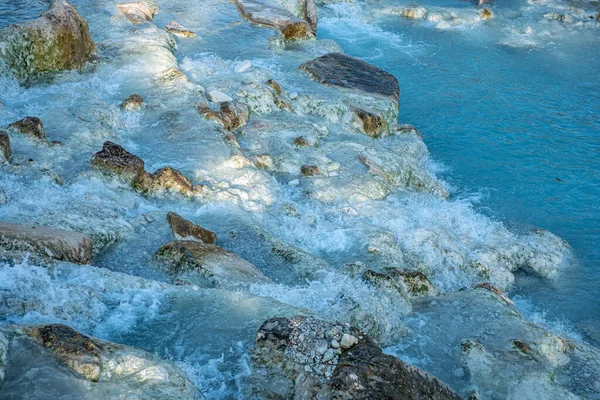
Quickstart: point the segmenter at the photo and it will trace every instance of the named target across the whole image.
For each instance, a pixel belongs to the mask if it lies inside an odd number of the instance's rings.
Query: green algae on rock
[[[42,74],[50,72],[80,68],[96,54],[96,46],[90,34],[87,22],[79,15],[75,9],[64,0],[52,0],[50,8],[37,19],[19,24],[8,26],[0,31],[0,54],[9,69],[21,82],[25,82]]]

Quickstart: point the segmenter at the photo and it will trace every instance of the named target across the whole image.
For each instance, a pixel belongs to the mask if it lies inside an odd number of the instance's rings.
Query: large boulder
[[[300,65],[300,69],[307,71],[315,79],[323,84],[375,94],[391,98],[398,102],[400,91],[397,79],[393,75],[359,59],[339,53],[329,53]]]
[[[123,399],[127,398],[148,399],[196,399],[196,390],[181,370],[174,365],[144,351],[122,345],[101,340],[84,335],[65,325],[9,325],[0,329],[0,388],[3,398],[56,398],[57,393],[72,398],[100,398]]]
[[[49,9],[37,19],[19,24],[12,25],[0,30],[0,55],[17,78],[22,81],[26,81],[31,78],[47,72],[81,68],[96,52],[96,46],[90,34],[87,22],[64,0],[51,0]]]
[[[310,317],[299,317],[290,318],[273,318],[264,322],[257,334],[252,354],[253,372],[249,379],[250,398],[343,399],[403,399],[459,400],[461,398],[442,382],[419,369],[392,356],[385,355],[372,339],[354,328],[347,325],[327,322]]]
[[[284,39],[288,41],[292,40],[311,39],[316,37],[313,28],[310,23],[305,20],[298,17],[287,10],[281,7],[276,3],[269,0],[234,0],[239,12],[242,17],[252,23],[273,28],[279,31],[283,34]]]
[[[255,283],[264,283],[270,281],[254,265],[231,252],[214,245],[188,240],[177,240],[164,245],[155,253],[155,260],[163,265],[168,275],[181,281],[186,281],[206,287],[219,287],[230,288]]]
[[[88,236],[80,233],[55,229],[46,227],[30,225],[23,225],[4,222],[0,222],[0,253],[7,252],[11,254],[18,252],[22,253],[31,252],[39,256],[46,257],[57,260],[72,262],[78,264],[89,264],[92,259],[93,242]]]

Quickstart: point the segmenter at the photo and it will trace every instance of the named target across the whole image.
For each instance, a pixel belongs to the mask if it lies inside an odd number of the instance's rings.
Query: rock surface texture
[[[64,0],[52,0],[49,9],[39,18],[32,21],[10,26],[0,30],[0,54],[18,79],[25,81],[47,72],[81,68],[85,62],[91,59],[96,53],[96,46],[90,34],[87,22],[79,15],[75,9]]]
[[[254,369],[250,378],[252,398],[295,398],[374,399],[404,399],[459,400],[460,398],[445,384],[421,370],[394,357],[383,354],[380,348],[367,336],[357,330],[346,325],[327,322],[310,317],[295,317],[293,318],[273,318],[266,321],[257,332],[252,358]]]

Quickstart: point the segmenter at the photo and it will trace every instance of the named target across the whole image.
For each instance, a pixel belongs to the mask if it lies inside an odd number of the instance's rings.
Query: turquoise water
[[[0,3],[0,28],[10,25],[37,18],[42,13],[47,10],[49,6],[49,2],[44,0],[2,0]]]
[[[596,29],[572,28],[542,19],[543,10],[522,13],[513,4],[494,5],[495,20],[477,25],[441,30],[427,22],[407,20],[397,16],[373,16],[375,8],[339,5],[328,8],[320,22],[320,36],[336,39],[348,54],[360,57],[392,73],[398,78],[401,88],[400,121],[418,126],[433,157],[445,167],[442,177],[452,185],[454,197],[471,198],[478,210],[519,232],[535,226],[547,229],[568,240],[576,257],[575,265],[553,283],[522,277],[518,279],[514,294],[524,298],[536,310],[552,320],[568,321],[578,329],[594,334],[600,324],[600,164],[600,55],[596,50],[600,42]],[[520,38],[519,29],[533,28],[536,44],[523,47],[506,46],[507,39]]]

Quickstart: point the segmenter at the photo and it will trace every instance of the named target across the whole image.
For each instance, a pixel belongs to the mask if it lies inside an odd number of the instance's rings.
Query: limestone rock
[[[203,190],[203,186],[194,186],[189,179],[184,176],[181,172],[171,167],[164,167],[154,172],[149,179],[145,179],[143,183],[139,184],[138,187],[143,191],[153,193],[164,191],[178,193],[185,196],[192,197],[201,194]]]
[[[252,64],[250,60],[244,60],[236,65],[235,68],[235,72],[238,73],[243,73],[248,71],[252,68]]]
[[[361,131],[371,138],[379,138],[389,133],[389,126],[384,116],[380,113],[358,108],[354,108],[355,119]]]
[[[46,140],[44,127],[42,122],[39,118],[35,117],[26,117],[21,120],[15,122],[9,125],[8,127],[15,131],[28,136],[38,139]]]
[[[123,101],[122,105],[121,103],[121,108],[125,111],[136,111],[141,109],[144,103],[143,99],[140,95],[134,94],[133,94]]]
[[[123,178],[134,186],[138,185],[146,180],[148,174],[144,168],[144,161],[137,156],[127,151],[119,145],[109,141],[104,143],[102,150],[94,154],[92,160],[92,165],[119,176]]]
[[[152,21],[158,9],[158,7],[153,3],[149,1],[137,1],[139,2],[134,2],[118,4],[117,6],[121,14],[125,16],[129,21],[135,24],[138,24]]]
[[[180,37],[192,37],[196,36],[196,34],[175,21],[171,21],[165,28],[165,30],[172,34],[173,34]]]
[[[217,90],[213,90],[208,93],[209,99],[212,102],[217,103],[230,102],[234,100],[231,97],[226,94],[222,92]]]
[[[185,219],[173,212],[169,212],[167,215],[167,220],[177,240],[181,240],[185,239],[192,240],[196,240],[208,244],[215,244],[217,239],[216,233],[207,230]]]
[[[281,32],[286,41],[306,39],[311,39],[315,37],[314,31],[309,23],[305,20],[299,18],[270,0],[234,0],[240,14],[243,18],[255,24],[273,28]]]
[[[389,97],[398,102],[400,91],[397,79],[392,75],[378,68],[359,59],[339,53],[330,53],[307,62],[301,65],[300,69],[307,71],[315,79],[324,84]]]
[[[384,269],[384,272],[394,280],[403,286],[408,294],[413,297],[430,296],[435,295],[438,293],[436,289],[425,275],[419,271],[399,269],[400,268],[393,268],[389,267]]]
[[[312,317],[302,317],[284,318],[280,317],[266,320],[258,331],[252,353],[253,371],[249,379],[250,398],[286,398],[385,399],[428,399],[437,400],[448,399],[457,400],[461,399],[448,386],[423,371],[392,356],[385,355],[372,339],[350,326],[318,320]]]
[[[0,30],[0,43],[1,55],[17,78],[22,81],[26,81],[43,73],[55,71],[81,68],[85,62],[91,59],[96,53],[96,46],[90,34],[87,22],[64,0],[51,0],[50,7],[41,17],[32,21],[14,25]]]
[[[215,111],[205,104],[199,104],[197,107],[200,114],[205,118],[215,120],[227,130],[233,130],[247,125],[249,114],[248,108],[245,104],[234,102],[225,102],[220,104],[220,108],[219,111]]]
[[[248,284],[265,282],[269,281],[255,266],[231,252],[210,244],[206,244],[194,241],[179,240],[165,244],[156,252],[155,259],[161,263],[170,276],[189,281],[199,285],[211,287],[234,287]]]
[[[92,240],[87,236],[83,234],[75,232],[60,230],[39,226],[15,224],[4,222],[0,222],[0,250],[11,252],[31,252],[43,257],[47,257],[52,259],[71,262],[78,264],[87,264],[91,262],[93,246]]]
[[[4,370],[5,380],[2,394],[10,398],[53,398],[58,393],[68,393],[74,398],[121,398],[125,392],[128,398],[146,398],[161,399],[174,398],[191,400],[196,398],[196,390],[193,385],[177,367],[147,352],[126,346],[101,340],[84,335],[65,325],[55,324],[51,325],[11,325],[0,328],[0,355],[5,352],[4,357],[0,357],[0,371]],[[19,379],[24,371],[28,374],[25,381]]]
[[[7,161],[10,160],[12,152],[11,149],[10,141],[10,137],[8,135],[5,131],[0,131],[0,155],[2,155]]]

